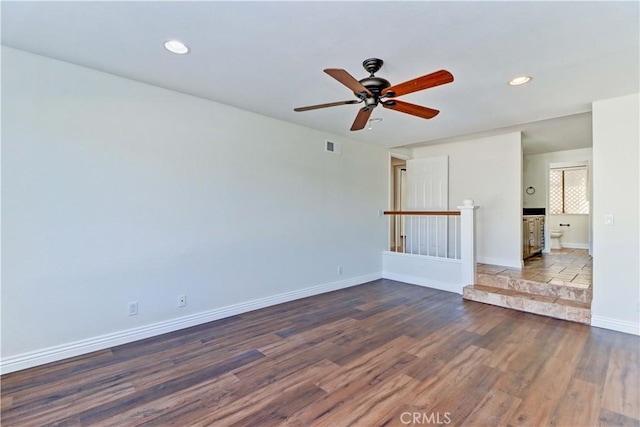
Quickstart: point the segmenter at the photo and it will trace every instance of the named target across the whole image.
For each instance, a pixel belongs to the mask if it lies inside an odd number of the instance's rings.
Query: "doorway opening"
[[[549,163],[548,172],[547,223],[547,243],[546,247],[552,250],[567,249],[587,249],[590,256],[592,252],[592,234],[591,213],[592,209],[591,186],[591,174],[588,160],[556,163]]]

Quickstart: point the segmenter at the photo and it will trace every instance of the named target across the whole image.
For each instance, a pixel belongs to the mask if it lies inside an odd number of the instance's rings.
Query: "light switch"
[[[604,216],[604,224],[608,226],[610,226],[614,225],[614,215],[610,214],[608,214]]]

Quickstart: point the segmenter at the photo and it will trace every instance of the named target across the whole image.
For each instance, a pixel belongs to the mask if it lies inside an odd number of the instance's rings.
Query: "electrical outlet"
[[[178,307],[185,307],[186,305],[186,295],[184,294],[178,296]]]
[[[138,302],[136,301],[134,302],[130,302],[128,305],[128,314],[129,316],[133,316],[138,314]]]

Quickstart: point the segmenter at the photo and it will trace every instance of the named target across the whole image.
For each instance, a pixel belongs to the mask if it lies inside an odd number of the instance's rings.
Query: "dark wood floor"
[[[2,426],[77,425],[121,426],[143,425],[218,426],[338,426],[419,425],[438,424],[484,426],[513,425],[552,426],[640,425],[639,337],[463,300],[459,295],[384,280],[260,310],[134,343],[2,376]]]

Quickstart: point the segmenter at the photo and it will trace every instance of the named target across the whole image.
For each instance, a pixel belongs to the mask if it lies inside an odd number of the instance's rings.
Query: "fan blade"
[[[373,94],[357,80],[346,71],[342,69],[326,69],[323,71],[350,89],[356,94],[362,93],[363,92],[370,96]]]
[[[417,105],[397,100],[393,100],[382,103],[383,107],[394,110],[409,114],[426,119],[430,119],[434,117],[439,114],[439,110],[437,110]]]
[[[454,79],[453,75],[449,72],[445,70],[441,70],[436,72],[413,79],[390,87],[383,90],[381,94],[384,96],[386,94],[390,97],[396,97],[437,86],[452,82]],[[394,94],[387,94],[391,92]]]
[[[354,121],[350,130],[354,131],[363,129],[366,125],[373,110],[373,108],[368,109],[364,106],[358,113]]]
[[[307,111],[311,110],[324,108],[337,106],[351,104],[356,104],[361,102],[363,101],[357,100],[351,100],[347,101],[344,101],[329,103],[303,107],[294,108],[294,111],[299,112]]]

